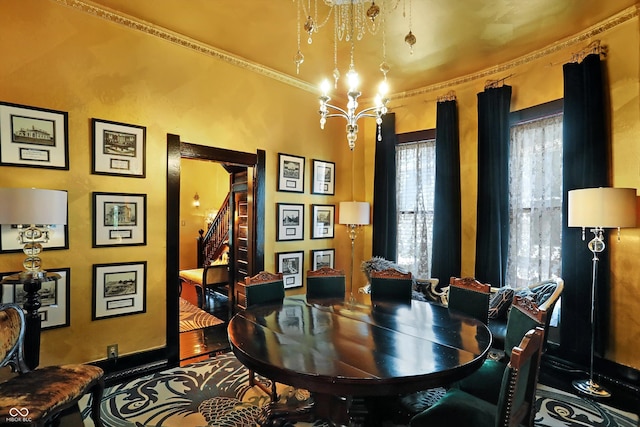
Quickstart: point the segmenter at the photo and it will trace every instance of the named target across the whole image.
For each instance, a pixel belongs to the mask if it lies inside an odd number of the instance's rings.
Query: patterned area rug
[[[224,322],[222,320],[202,310],[188,301],[180,297],[180,332],[186,332],[211,326],[215,326]]]
[[[102,419],[106,427],[158,426],[177,427],[255,427],[262,412],[261,408],[269,402],[269,397],[257,387],[248,387],[248,372],[232,353],[226,353],[209,360],[145,376],[124,384],[106,388],[102,402]],[[540,384],[537,395],[535,427],[584,427],[588,426],[627,427],[638,427],[638,417]],[[296,406],[310,398],[308,391],[277,384],[281,403]],[[94,427],[89,415],[90,398],[86,395],[80,404],[85,427]],[[441,388],[422,395],[419,405],[431,404],[444,392]],[[319,420],[313,423],[297,422],[296,427],[312,427],[329,426],[326,421]],[[387,422],[384,427],[400,427],[400,425]],[[269,381],[257,376],[258,381]]]

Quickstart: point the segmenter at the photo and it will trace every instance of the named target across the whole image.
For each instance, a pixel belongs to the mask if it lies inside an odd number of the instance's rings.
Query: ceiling
[[[520,57],[577,34],[636,4],[635,0],[376,0],[377,5],[397,5],[385,20],[386,61],[390,68],[388,79],[391,93],[397,94],[465,76]],[[316,86],[325,78],[331,78],[333,70],[333,19],[313,36],[313,43],[308,45],[306,33],[301,29],[301,51],[305,58],[298,75],[293,58],[297,51],[297,0],[93,0],[94,3],[172,31]],[[362,82],[363,97],[368,97],[365,87],[377,85],[382,76],[378,66],[382,61],[382,32],[375,35],[367,34],[355,44],[355,64]],[[339,68],[343,77],[348,68],[349,43],[341,42],[338,50]],[[417,40],[412,53],[403,40],[410,27]],[[329,10],[322,0],[318,0],[318,15],[321,22]],[[315,0],[301,0],[313,9]]]

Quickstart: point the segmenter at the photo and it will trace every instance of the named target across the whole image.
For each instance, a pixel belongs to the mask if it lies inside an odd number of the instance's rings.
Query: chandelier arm
[[[340,112],[340,114],[333,113],[325,115],[327,116],[325,117],[343,117],[347,118],[350,114],[345,110],[341,108],[328,103],[325,104],[326,108],[330,108]]]

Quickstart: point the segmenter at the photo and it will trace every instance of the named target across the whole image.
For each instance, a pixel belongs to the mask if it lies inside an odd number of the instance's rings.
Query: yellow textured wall
[[[220,163],[214,162],[190,159],[181,159],[180,202],[180,270],[197,268],[197,240],[199,236],[198,231],[202,229],[206,232],[207,228],[205,221],[207,214],[213,210],[219,210],[229,191],[230,181],[228,173]],[[194,203],[194,197],[197,192],[199,198],[200,206],[196,207]]]
[[[475,263],[476,212],[477,194],[477,94],[483,91],[486,81],[508,77],[505,83],[513,87],[511,110],[515,111],[563,97],[563,78],[562,65],[570,61],[573,53],[585,48],[594,38],[581,41],[573,45],[557,49],[554,53],[541,55],[536,59],[511,67],[504,63],[501,72],[489,72],[478,79],[464,79],[463,83],[443,85],[442,89],[429,91],[417,96],[393,100],[391,107],[396,114],[396,132],[401,133],[424,129],[435,128],[437,98],[453,90],[457,96],[460,136],[462,216],[462,276],[473,276]],[[639,58],[639,25],[636,17],[596,35],[607,48],[606,67],[610,91],[613,186],[640,188],[640,145],[637,138],[640,133],[639,82],[640,71]],[[636,314],[639,308],[640,281],[637,280],[640,270],[637,260],[640,256],[640,228],[622,230],[621,242],[612,239],[608,246],[611,256],[611,295],[612,307],[608,348],[606,358],[631,367],[640,368],[640,358],[636,344],[640,338],[640,321]],[[368,145],[365,162],[367,166],[367,192],[372,192],[373,174],[373,148]]]
[[[118,343],[121,356],[165,346],[166,156],[166,134],[179,134],[183,141],[247,152],[266,151],[267,183],[265,268],[274,270],[274,251],[305,250],[305,270],[309,264],[309,249],[336,246],[339,259],[348,258],[348,242],[336,226],[336,240],[311,241],[306,222],[304,242],[275,243],[275,202],[335,203],[347,196],[347,189],[337,188],[335,196],[313,196],[309,194],[310,172],[307,168],[304,195],[276,192],[277,157],[280,152],[313,158],[336,162],[339,183],[349,171],[343,164],[348,157],[342,124],[329,124],[323,132],[319,129],[316,96],[217,59],[57,3],[39,0],[12,0],[0,2],[0,47],[5,57],[0,63],[1,101],[69,112],[69,171],[16,167],[0,167],[0,185],[10,187],[28,186],[65,189],[69,191],[69,250],[44,252],[43,259],[45,268],[71,268],[71,326],[42,332],[41,365],[92,361],[105,358],[107,344]],[[92,191],[144,193],[148,195],[148,234],[146,247],[91,248],[91,195]],[[90,122],[91,117],[147,126],[146,179],[91,175]],[[148,261],[146,313],[91,321],[93,264],[142,260]],[[0,271],[21,270],[22,255],[0,253]]]

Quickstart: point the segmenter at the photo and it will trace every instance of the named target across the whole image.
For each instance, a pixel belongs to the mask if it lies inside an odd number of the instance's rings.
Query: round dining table
[[[303,295],[284,298],[281,304],[253,306],[239,312],[229,321],[228,334],[231,347],[235,355],[243,365],[271,380],[324,395],[349,397],[394,396],[448,385],[469,375],[481,366],[491,348],[492,338],[489,329],[480,321],[433,303],[413,300],[409,304],[389,303],[363,304],[337,300],[309,300]]]

